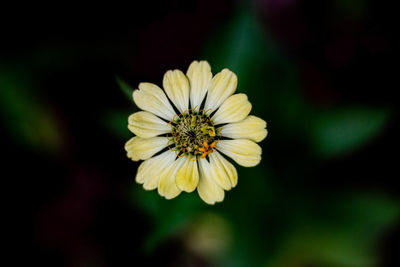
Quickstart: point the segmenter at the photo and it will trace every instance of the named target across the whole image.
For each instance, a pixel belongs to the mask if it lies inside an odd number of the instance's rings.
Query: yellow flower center
[[[197,160],[198,156],[204,158],[209,154],[213,152],[218,141],[219,136],[216,133],[215,128],[209,116],[202,111],[198,111],[188,110],[181,114],[175,119],[170,122],[172,138],[169,139],[175,144],[174,152],[175,150],[178,156],[184,155],[190,157],[194,156]]]

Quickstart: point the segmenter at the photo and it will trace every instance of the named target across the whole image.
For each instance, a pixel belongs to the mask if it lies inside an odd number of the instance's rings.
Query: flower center
[[[190,110],[179,115],[177,119],[170,122],[171,128],[172,140],[175,144],[175,151],[180,154],[183,154],[187,156],[195,156],[196,158],[201,155],[202,158],[206,157],[209,153],[213,152],[213,148],[216,146],[219,136],[217,136],[214,126],[209,116],[203,113],[205,112],[190,111]]]

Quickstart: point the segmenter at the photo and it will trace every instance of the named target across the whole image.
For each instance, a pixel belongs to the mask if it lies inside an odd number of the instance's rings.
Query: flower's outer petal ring
[[[143,138],[150,138],[162,134],[167,133],[171,131],[171,126],[167,123],[150,112],[141,111],[131,114],[128,119],[128,129],[136,135]]]
[[[236,139],[249,139],[255,142],[259,142],[263,140],[267,136],[268,132],[266,128],[267,125],[265,121],[255,116],[250,115],[243,120],[235,123],[228,124],[222,127],[220,134],[225,137]]]
[[[167,121],[171,121],[174,117],[175,113],[165,94],[161,88],[156,85],[149,83],[139,83],[139,89],[133,91],[133,97],[134,101],[139,108],[146,111],[150,112],[158,116],[167,120]]]
[[[238,177],[238,175],[235,167],[228,161],[219,153],[215,151],[209,155],[210,159],[210,165],[211,169],[215,175],[213,176],[218,185],[220,185],[223,189],[228,190],[229,190],[237,185]]]
[[[220,140],[218,143],[216,148],[223,153],[230,157],[240,165],[247,167],[252,167],[257,165],[261,160],[261,155],[262,151],[260,146],[252,141],[245,139],[236,139],[232,140]]]
[[[127,152],[127,156],[134,161],[145,160],[151,157],[155,154],[160,151],[167,146],[169,140],[165,137],[161,137],[143,138],[136,136],[130,139],[125,145],[125,149]]]
[[[168,150],[155,157],[149,159],[142,162],[138,169],[136,177],[136,182],[142,184],[144,189],[148,190],[152,190],[158,187],[160,177],[163,175],[163,174],[168,168],[175,160],[176,156],[174,152],[170,150]]]
[[[165,91],[167,95],[181,113],[185,112],[188,108],[189,102],[189,82],[187,78],[182,71],[178,70],[174,70],[172,71],[170,70],[165,73],[163,80],[163,86]]]
[[[193,61],[190,65],[188,69],[186,74],[189,80],[190,84],[190,100],[191,108],[199,110],[201,104],[207,92],[207,90],[211,81],[212,77],[211,67],[207,61]]]
[[[247,117],[251,110],[252,106],[248,100],[247,95],[243,94],[236,94],[229,97],[225,100],[217,111],[212,118],[212,120],[215,125],[225,123],[232,123],[240,121]]]
[[[237,76],[233,72],[228,69],[224,69],[214,76],[212,80],[208,89],[208,92],[205,104],[204,110],[211,112],[215,110],[230,96],[235,92],[237,85]]]
[[[215,202],[221,202],[224,198],[224,191],[213,179],[214,174],[211,169],[210,164],[206,159],[202,158],[198,160],[200,172],[200,179],[199,184],[197,188],[198,193],[202,200],[211,205],[215,204]]]

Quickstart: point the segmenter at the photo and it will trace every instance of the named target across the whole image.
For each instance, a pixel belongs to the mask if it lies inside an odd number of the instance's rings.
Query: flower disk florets
[[[208,153],[212,152],[212,148],[216,143],[220,137],[216,133],[214,126],[209,116],[201,110],[200,112],[194,111],[189,111],[177,116],[179,117],[170,123],[172,129],[171,132],[172,136],[171,140],[175,144],[176,152],[185,154],[187,156],[201,156],[205,157]]]

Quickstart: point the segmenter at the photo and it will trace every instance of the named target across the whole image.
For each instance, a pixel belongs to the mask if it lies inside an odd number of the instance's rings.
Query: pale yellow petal
[[[216,148],[220,151],[230,157],[240,165],[247,167],[252,167],[257,165],[261,160],[261,147],[252,141],[245,139],[236,139],[232,140],[220,140],[217,145]]]
[[[225,100],[217,111],[212,118],[213,124],[230,123],[237,122],[242,120],[247,117],[251,110],[252,106],[248,100],[247,95],[243,94],[236,94],[231,96]]]
[[[176,182],[176,176],[178,171],[181,167],[184,162],[183,162],[180,157],[177,161],[176,159],[173,164],[164,171],[160,177],[158,188],[158,193],[162,196],[163,196],[167,199],[171,199],[177,196],[181,193],[181,190],[177,187]]]
[[[189,192],[193,192],[196,188],[198,184],[199,180],[199,174],[197,164],[197,162],[191,159],[185,158],[187,157],[183,157],[178,160],[180,160],[184,161],[183,165],[182,166],[178,171],[176,175],[176,183],[179,189],[183,191]]]
[[[215,151],[209,155],[210,159],[210,165],[212,170],[215,174],[214,179],[222,188],[226,190],[230,190],[231,188],[236,186],[238,178],[237,172],[235,167],[228,161],[219,153]]]
[[[168,150],[155,157],[149,159],[142,162],[138,169],[136,177],[136,182],[143,184],[144,189],[148,190],[152,190],[158,187],[159,180],[161,176],[175,160],[176,156],[174,152]]]
[[[225,100],[235,92],[237,85],[237,76],[233,72],[228,69],[224,69],[214,76],[211,82],[209,87],[204,110],[209,110],[208,113],[215,111]]]
[[[211,170],[210,165],[206,159],[202,158],[198,160],[200,172],[200,179],[199,184],[197,188],[198,193],[202,200],[208,204],[212,205],[216,202],[221,202],[224,198],[224,190],[214,181],[213,177],[214,173]]]
[[[168,140],[166,137],[161,137],[143,138],[136,136],[128,141],[125,145],[125,149],[127,152],[127,156],[134,161],[145,160],[151,157],[155,154],[160,151],[167,146]]]
[[[171,132],[171,126],[166,122],[151,113],[143,111],[139,111],[129,116],[128,121],[128,129],[138,136],[144,138],[148,138],[156,136],[162,134],[166,133]]]
[[[189,82],[187,78],[182,71],[178,70],[174,70],[172,71],[170,70],[165,73],[163,80],[163,86],[166,93],[171,100],[180,112],[182,113],[188,109],[189,97]]]
[[[249,139],[253,141],[258,142],[262,141],[267,135],[267,131],[266,127],[267,125],[265,121],[255,116],[250,115],[242,121],[235,123],[224,125],[220,131],[220,134],[223,136],[236,139]]]
[[[174,117],[175,113],[165,94],[161,88],[156,85],[149,83],[139,83],[139,89],[133,91],[133,97],[134,101],[139,108],[146,111],[150,112],[158,116],[167,120],[167,121],[171,121]]]
[[[186,74],[189,80],[190,84],[190,101],[191,107],[193,110],[196,106],[196,110],[198,110],[207,92],[208,87],[211,81],[212,77],[211,67],[207,61],[193,61],[190,65],[188,69]]]

